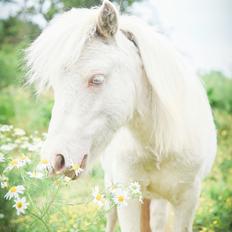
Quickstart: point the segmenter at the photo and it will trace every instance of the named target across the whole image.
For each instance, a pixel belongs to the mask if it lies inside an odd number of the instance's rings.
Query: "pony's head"
[[[37,83],[39,91],[46,86],[51,87],[54,93],[54,104],[46,142],[42,150],[42,156],[50,161],[55,169],[59,170],[74,163],[81,162],[85,154],[88,154],[88,160],[92,159],[105,149],[115,132],[132,118],[135,106],[136,90],[135,84],[142,77],[142,70],[139,55],[136,47],[126,36],[123,32],[118,29],[118,13],[114,6],[108,1],[104,1],[101,7],[97,9],[73,9],[52,22],[41,34],[27,50],[27,59],[30,69],[30,74],[29,81]]]
[[[42,156],[50,160],[56,170],[62,169],[72,163],[81,162],[87,153],[89,161],[102,152],[120,127],[128,125],[132,128],[137,136],[144,136],[140,140],[150,145],[156,154],[163,152],[173,152],[182,149],[183,141],[186,137],[183,132],[188,123],[183,120],[197,117],[192,112],[191,108],[197,108],[197,103],[192,96],[197,95],[201,88],[192,73],[188,71],[173,46],[162,36],[140,20],[131,16],[120,16],[115,8],[109,1],[105,0],[101,7],[93,9],[74,9],[53,20],[50,24],[32,44],[27,50],[26,57],[29,70],[29,83],[36,82],[39,92],[48,86],[53,89],[55,101],[53,109],[46,142],[42,151]]]

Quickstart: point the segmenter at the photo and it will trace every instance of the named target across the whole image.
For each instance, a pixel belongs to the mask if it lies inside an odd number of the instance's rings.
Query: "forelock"
[[[25,52],[25,59],[28,70],[27,81],[30,84],[35,82],[38,92],[41,92],[44,88],[49,87],[52,80],[61,74],[64,69],[76,63],[86,42],[94,36],[96,29],[96,23],[97,9],[72,9],[51,21],[51,22],[48,26],[30,46]]]

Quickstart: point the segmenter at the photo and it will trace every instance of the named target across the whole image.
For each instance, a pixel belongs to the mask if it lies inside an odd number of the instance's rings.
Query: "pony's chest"
[[[186,167],[182,166],[178,161],[172,160],[168,160],[161,162],[163,163],[158,163],[151,159],[144,162],[138,163],[138,168],[132,169],[138,173],[133,173],[140,182],[142,186],[143,192],[144,197],[151,198],[158,197],[168,199],[170,199],[170,201],[174,201],[183,190],[193,183],[195,176],[193,173],[187,171]]]

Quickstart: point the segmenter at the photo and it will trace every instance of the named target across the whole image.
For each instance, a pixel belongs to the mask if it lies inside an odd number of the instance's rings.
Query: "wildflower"
[[[130,184],[129,187],[130,195],[131,193],[132,198],[138,198],[141,203],[143,202],[142,192],[141,191],[141,187],[138,182],[134,182]]]
[[[97,185],[94,189],[92,194],[94,198],[93,202],[99,206],[100,207],[102,207],[104,204],[105,199],[104,195],[99,192],[99,189]]]
[[[136,195],[141,193],[141,188],[138,182],[134,182],[129,185],[129,189],[132,195]]]
[[[21,166],[23,166],[27,164],[31,163],[31,160],[26,156],[24,155],[20,157],[19,161],[21,164]]]
[[[24,196],[23,198],[19,199],[21,198],[15,199],[15,204],[12,206],[15,207],[17,211],[17,215],[23,214],[25,213],[25,209],[27,209],[28,203],[27,204],[26,199]]]
[[[28,148],[32,145],[27,141],[25,141],[20,145],[21,149],[27,149],[30,150]]]
[[[47,138],[47,133],[42,133],[42,138],[45,139]]]
[[[7,177],[3,175],[1,175],[0,178],[0,182],[1,188],[7,188],[8,186],[8,177]]]
[[[39,169],[37,170],[45,170],[50,168],[50,164],[48,160],[46,159],[42,159],[39,164],[37,168]]]
[[[74,164],[73,162],[72,167],[72,168],[75,172],[76,176],[79,176],[81,173],[82,171],[83,173],[84,169],[82,169],[78,163]]]
[[[8,200],[9,200],[13,198],[18,198],[18,197],[19,194],[23,194],[25,189],[23,185],[20,185],[16,186],[12,186],[9,190],[4,197],[5,198]]]
[[[11,143],[7,143],[9,144],[4,144],[0,147],[0,151],[1,150],[5,152],[10,152],[16,148],[17,146],[18,145]]]
[[[0,163],[5,161],[5,159],[4,154],[0,153]]]
[[[114,203],[118,206],[127,206],[127,201],[129,198],[128,199],[128,194],[127,192],[123,190],[118,188],[119,189],[114,190],[113,195],[113,199]]]
[[[6,169],[4,170],[8,171],[12,170],[12,169],[21,167],[22,165],[23,164],[19,162],[21,161],[17,158],[12,160],[11,160]]]
[[[1,188],[7,188],[8,186],[8,182],[7,181],[3,181],[2,183],[1,181]]]
[[[27,172],[27,174],[28,174],[30,178],[41,179],[42,179],[44,175],[43,174],[42,172],[36,171],[29,172],[31,171]]]
[[[24,136],[26,134],[24,130],[19,128],[15,128],[14,131],[14,135],[17,136]]]
[[[32,152],[36,152],[40,151],[41,147],[42,147],[42,143],[37,143],[39,144],[29,144],[27,148],[28,150]]]
[[[11,125],[2,125],[0,128],[0,132],[10,132],[13,128],[13,126]]]
[[[73,179],[67,176],[64,176],[63,179],[65,182],[69,182]]]

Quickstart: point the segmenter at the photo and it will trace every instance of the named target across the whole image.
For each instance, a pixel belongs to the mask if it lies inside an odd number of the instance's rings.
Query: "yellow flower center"
[[[16,205],[17,208],[22,208],[23,204],[22,202],[17,202]]]
[[[14,186],[10,188],[10,192],[15,193],[17,192],[17,188]]]
[[[9,163],[13,166],[16,166],[18,164],[18,160],[16,159],[13,160]]]
[[[77,170],[80,168],[80,165],[77,163],[72,165],[72,169],[76,171]]]
[[[117,197],[119,202],[123,202],[125,199],[123,195],[120,195]]]
[[[22,160],[27,160],[27,157],[26,156],[22,156],[21,159]]]
[[[48,160],[44,159],[40,161],[42,162],[40,163],[44,164],[48,164],[49,163]]]
[[[97,201],[101,201],[102,199],[102,195],[101,194],[97,194],[96,197],[95,197]]]
[[[30,174],[34,177],[36,177],[36,172],[34,171]]]

